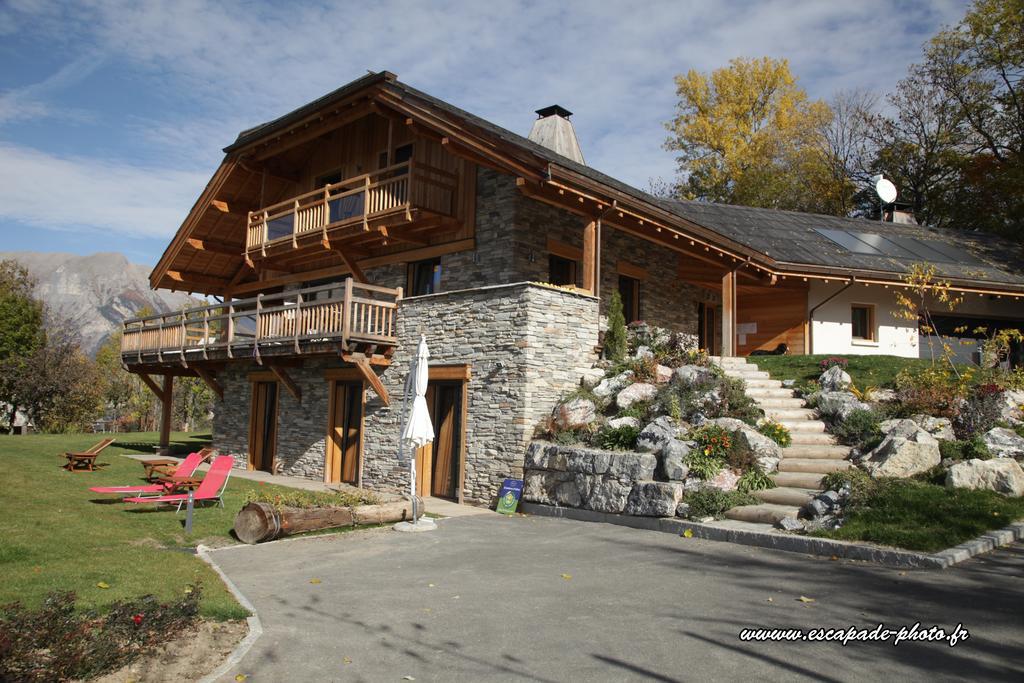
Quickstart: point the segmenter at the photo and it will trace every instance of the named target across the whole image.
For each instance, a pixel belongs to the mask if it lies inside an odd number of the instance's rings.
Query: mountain
[[[81,336],[83,350],[92,355],[121,323],[146,305],[158,313],[174,311],[199,302],[185,294],[150,289],[148,279],[151,267],[130,263],[123,254],[111,252],[98,253],[86,256],[64,253],[20,252],[0,252],[0,259],[13,259],[25,266],[37,282],[37,295],[58,318],[66,320],[77,328]]]

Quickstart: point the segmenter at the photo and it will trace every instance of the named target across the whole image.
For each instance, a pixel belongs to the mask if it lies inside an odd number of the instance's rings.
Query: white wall
[[[812,333],[812,354],[892,355],[914,358],[928,356],[927,339],[919,336],[917,322],[896,317],[895,289],[876,285],[855,284],[817,309],[813,314]],[[998,299],[985,295],[970,294],[965,296],[952,315],[979,316],[1024,320],[1024,300],[1005,296]],[[856,341],[852,340],[851,309],[852,304],[875,305],[875,342]],[[843,288],[845,283],[811,281],[808,299],[808,310]],[[970,353],[976,349],[974,342],[962,346],[958,340],[949,339],[963,361],[970,362]],[[935,303],[928,307],[936,316],[950,312],[943,304]],[[941,344],[936,341],[936,352],[941,354]]]
[[[893,288],[886,289],[879,285],[855,284],[814,311],[812,326],[812,354],[860,355],[892,355],[911,358],[919,358],[919,343],[917,322],[900,319],[894,314],[897,308]],[[852,340],[851,309],[852,304],[866,304],[875,306],[875,341],[869,342]],[[811,281],[808,299],[809,310],[843,288],[846,283]]]

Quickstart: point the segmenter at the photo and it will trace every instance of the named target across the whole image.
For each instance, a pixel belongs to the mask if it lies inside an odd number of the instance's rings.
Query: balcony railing
[[[424,209],[447,216],[453,216],[458,181],[456,174],[420,162],[408,161],[371,173],[344,180],[250,213],[248,217],[246,251],[265,250],[268,245],[289,241],[296,247],[299,238],[319,232],[326,236],[329,231],[340,226],[362,223],[365,227],[372,219],[391,213],[404,213],[411,218],[411,209]]]
[[[403,291],[358,283],[347,277],[343,282],[187,309],[177,313],[125,320],[121,348],[123,361],[129,364],[148,362],[186,362],[211,358],[259,357],[263,354],[298,355],[311,344],[326,343],[337,344],[346,349],[352,344],[391,346],[397,344],[397,306]]]

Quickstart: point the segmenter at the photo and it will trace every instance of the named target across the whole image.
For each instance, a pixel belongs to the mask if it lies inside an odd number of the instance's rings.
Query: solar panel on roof
[[[935,240],[917,240],[932,249],[944,255],[950,263],[956,263],[988,267],[988,264],[976,257],[964,248],[959,248],[941,241]]]
[[[930,248],[922,242],[911,237],[901,236],[892,236],[892,241],[901,246],[912,253],[912,258],[919,260],[933,262],[948,262],[949,258],[940,252]]]
[[[873,247],[855,237],[850,233],[846,231],[819,228],[815,231],[847,250],[854,253],[872,255],[884,255]]]
[[[874,248],[879,252],[885,255],[898,258],[905,258],[914,259],[918,257],[914,251],[892,237],[869,233],[859,233],[851,233]]]

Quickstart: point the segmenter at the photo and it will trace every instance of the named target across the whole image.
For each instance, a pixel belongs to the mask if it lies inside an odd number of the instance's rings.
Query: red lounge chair
[[[213,462],[209,470],[193,494],[194,501],[216,500],[223,507],[222,495],[227,484],[234,461],[232,456],[218,456]],[[158,496],[126,498],[124,502],[137,503],[165,503],[169,504],[176,503],[178,511],[188,498],[188,494],[171,494]]]
[[[174,489],[173,484],[160,483],[150,485],[142,484],[131,486],[103,487],[90,487],[90,491],[103,494],[120,494],[169,493]],[[189,454],[177,467],[175,471],[175,476],[184,477],[190,477],[203,460],[202,452]]]

